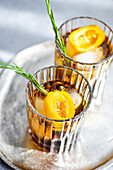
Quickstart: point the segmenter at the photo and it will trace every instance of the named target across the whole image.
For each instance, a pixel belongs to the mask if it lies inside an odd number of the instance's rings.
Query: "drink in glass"
[[[93,99],[97,99],[94,101],[99,104],[100,104],[104,86],[107,74],[113,58],[113,31],[110,29],[111,28],[101,21],[94,18],[88,17],[78,17],[69,20],[62,24],[59,30],[61,37],[63,37],[67,55],[64,54],[60,48],[56,39],[55,60],[55,64],[58,65],[62,65],[74,68],[84,75],[84,76],[89,82],[91,86],[93,94]]]
[[[91,90],[88,81],[78,72],[70,68],[62,66],[53,66],[42,69],[35,74],[35,75],[40,85],[41,83],[50,93],[47,94],[52,94],[52,92],[54,92],[54,96],[49,98],[49,100],[38,90],[35,87],[31,82],[28,82],[26,90],[27,111],[29,126],[29,131],[33,139],[37,145],[39,149],[43,151],[50,152],[62,152],[70,150],[73,147],[76,140],[77,135],[82,125],[83,121],[91,100]],[[67,96],[68,97],[69,101],[71,96],[71,100],[73,100],[74,106],[74,113],[72,117],[72,108],[69,109],[67,103],[66,105]],[[59,93],[64,94],[65,98],[61,96],[60,100],[57,100],[57,93],[59,96]],[[54,106],[53,100],[56,102]],[[56,109],[57,110],[53,111],[55,107]],[[67,113],[67,109],[68,111],[68,115],[66,115]],[[57,112],[57,118],[55,115]],[[69,97],[67,94],[68,93]]]

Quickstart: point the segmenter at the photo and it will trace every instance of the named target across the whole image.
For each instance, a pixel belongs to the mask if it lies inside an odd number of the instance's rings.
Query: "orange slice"
[[[65,91],[56,91],[52,92],[49,92],[45,99],[44,100],[44,105],[45,113],[46,117],[53,119],[60,120],[68,119],[74,117],[75,111],[75,109],[73,101],[70,95]]]
[[[82,27],[77,29],[70,34],[69,36],[69,40],[71,44],[75,49],[75,51],[81,52],[85,52],[89,50],[91,50],[97,47],[98,47],[104,42],[105,38],[105,34],[104,32],[99,26],[95,25],[90,25],[88,26]]]

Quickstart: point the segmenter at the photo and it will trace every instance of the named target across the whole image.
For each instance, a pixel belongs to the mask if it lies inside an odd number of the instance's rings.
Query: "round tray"
[[[37,150],[36,146],[33,142],[28,132],[28,126],[26,109],[25,90],[27,80],[19,75],[18,75],[12,71],[6,70],[1,74],[0,81],[0,144],[0,155],[3,160],[12,167],[16,169],[44,169],[48,170],[52,169],[56,170],[59,169],[63,170],[68,169],[72,169],[77,170],[82,169],[104,169],[102,168],[108,166],[112,163],[113,151],[113,90],[112,92],[113,81],[112,77],[113,73],[113,68],[112,66],[105,86],[103,98],[102,102],[100,106],[96,106],[90,107],[86,117],[85,121],[78,138],[75,149],[72,153],[66,153],[62,155],[47,153]],[[27,73],[30,72],[34,73],[38,70],[46,66],[54,65],[54,43],[50,42],[47,42],[42,44],[37,45],[24,50],[15,56],[12,62],[14,62],[25,69]]]

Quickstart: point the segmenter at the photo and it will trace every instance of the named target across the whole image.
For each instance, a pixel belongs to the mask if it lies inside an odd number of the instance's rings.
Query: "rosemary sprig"
[[[45,0],[47,8],[48,14],[50,17],[51,22],[52,22],[53,29],[56,35],[57,41],[58,44],[62,51],[66,54],[66,52],[63,38],[60,36],[57,26],[56,26],[54,17],[53,12],[50,5],[50,0]]]
[[[29,80],[35,85],[36,89],[37,89],[45,95],[49,94],[47,93],[49,92],[45,89],[44,88],[43,86],[39,84],[37,80],[33,75],[32,73],[26,73],[22,67],[21,69],[18,65],[17,66],[14,62],[13,65],[3,62],[0,62],[0,68],[9,69],[14,71],[18,74],[19,74]]]

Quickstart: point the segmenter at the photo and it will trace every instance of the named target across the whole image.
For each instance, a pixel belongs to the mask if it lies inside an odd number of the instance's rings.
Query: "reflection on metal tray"
[[[106,83],[102,102],[101,106],[95,106],[92,110],[90,109],[86,117],[84,124],[77,141],[75,150],[71,153],[62,155],[53,155],[49,153],[45,153],[40,151],[36,149],[36,147],[31,138],[28,134],[28,127],[26,110],[25,91],[27,80],[11,71],[5,70],[2,74],[0,78],[0,155],[3,160],[12,167],[19,169],[55,169],[72,169],[77,170],[82,169],[91,169],[95,168],[100,169],[107,166],[112,162],[113,150],[113,93],[112,91],[113,79],[111,78],[113,74],[113,69],[112,66]],[[54,63],[54,43],[49,42],[41,44],[28,48],[21,52],[14,58],[13,62],[17,63],[27,71],[34,73],[38,70],[46,66],[53,65]]]

